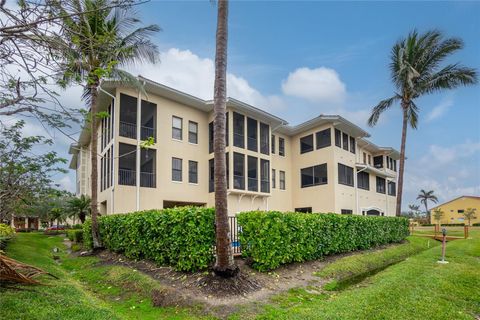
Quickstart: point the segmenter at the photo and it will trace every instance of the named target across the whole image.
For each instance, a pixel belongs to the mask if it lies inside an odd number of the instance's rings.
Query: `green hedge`
[[[409,222],[407,218],[399,217],[368,217],[352,215],[296,213],[268,212],[253,211],[238,214],[238,222],[241,227],[240,238],[243,256],[253,259],[253,267],[260,271],[272,270],[283,264],[317,259],[326,255],[372,248],[376,246],[393,242],[399,242],[409,235]]]
[[[480,226],[480,223],[473,223],[472,226]]]
[[[72,230],[67,230],[66,233],[67,236],[70,241],[78,243],[82,243],[83,241],[83,229],[70,229]]]
[[[125,254],[129,258],[138,259],[145,258],[156,262],[162,265],[172,265],[176,270],[185,271],[194,271],[208,267],[214,258],[215,229],[214,224],[214,209],[195,207],[181,207],[171,209],[151,210],[126,214],[118,214],[99,217],[99,229],[103,244],[107,249]],[[84,245],[90,248],[92,247],[91,230],[91,221],[87,220],[84,226]]]

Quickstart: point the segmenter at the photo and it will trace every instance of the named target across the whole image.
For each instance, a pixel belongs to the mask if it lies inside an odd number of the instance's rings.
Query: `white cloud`
[[[145,77],[174,88],[207,100],[213,99],[213,90],[215,69],[213,60],[208,58],[202,58],[188,50],[181,50],[176,48],[172,48],[166,51],[160,53],[160,63],[154,65],[150,64],[146,64],[139,66],[130,67],[128,70],[134,74],[139,74]],[[247,103],[266,110],[270,110],[284,106],[282,99],[278,96],[273,95],[269,96],[264,95],[250,85],[246,79],[228,72],[227,77],[227,85],[228,95],[232,97]]]
[[[56,182],[59,184],[60,188],[71,192],[75,192],[75,185],[72,180],[72,179],[69,175],[65,175],[60,179]]]
[[[450,98],[445,98],[441,100],[439,104],[436,106],[427,114],[426,119],[427,123],[437,119],[441,117],[448,112],[448,110],[452,107],[454,103],[453,99],[449,97]]]
[[[304,67],[295,70],[288,75],[287,79],[283,81],[282,86],[283,93],[287,95],[303,98],[313,102],[342,103],[346,96],[346,87],[335,70],[324,67],[313,69]]]
[[[409,204],[418,202],[416,197],[420,189],[433,190],[441,202],[447,201],[453,198],[463,195],[480,195],[480,168],[478,165],[480,162],[480,143],[468,141],[462,143],[450,146],[431,145],[427,150],[426,154],[418,159],[413,158],[406,161],[405,186],[405,200],[403,204],[404,209]]]

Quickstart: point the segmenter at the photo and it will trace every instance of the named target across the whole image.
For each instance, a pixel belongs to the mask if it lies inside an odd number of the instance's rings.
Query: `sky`
[[[400,149],[401,127],[400,107],[396,105],[384,114],[376,127],[368,127],[366,123],[371,108],[382,99],[390,97],[394,92],[388,67],[391,48],[397,40],[416,28],[420,32],[436,28],[449,36],[461,37],[465,43],[465,48],[447,59],[447,63],[459,62],[480,71],[480,2],[347,2],[231,1],[229,16],[228,71],[227,81],[228,95],[280,116],[293,125],[300,123],[320,114],[338,114],[357,124],[370,133],[375,144]],[[415,198],[420,189],[434,190],[441,202],[462,195],[480,195],[480,85],[432,94],[417,100],[420,111],[418,130],[409,129],[407,136],[405,185],[403,207],[419,202]],[[213,91],[216,15],[216,7],[211,0],[187,2],[177,1],[151,1],[136,8],[139,17],[146,24],[157,24],[163,29],[153,39],[160,49],[160,64],[128,66],[129,71],[205,99],[212,99]],[[49,129],[47,134],[55,138],[55,150],[68,159],[68,146],[73,140]],[[73,88],[62,94],[66,104],[83,107],[80,97],[81,88]],[[74,192],[75,176],[73,171],[67,175],[57,174],[55,179],[62,187]],[[28,123],[26,128],[29,133],[41,134],[45,130],[33,121]]]

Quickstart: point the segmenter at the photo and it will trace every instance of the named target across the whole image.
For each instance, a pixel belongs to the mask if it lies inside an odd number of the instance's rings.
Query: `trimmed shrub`
[[[66,234],[69,240],[76,243],[82,243],[83,241],[83,229],[72,229],[66,231]]]
[[[144,211],[126,214],[118,214],[99,217],[99,230],[103,244],[107,249],[124,254],[129,258],[138,259],[148,259],[162,265],[170,265],[180,271],[194,271],[205,268],[213,261],[214,255],[215,234],[214,217],[214,209],[210,208],[190,207],[180,207],[169,209]],[[91,229],[91,221],[87,220],[84,226],[84,245],[92,248]]]
[[[300,262],[317,259],[323,256],[357,250],[362,250],[389,243],[403,241],[409,234],[409,222],[407,218],[399,217],[369,217],[353,215],[325,214],[266,212],[253,211],[241,213],[237,216],[241,231],[239,235],[242,246],[242,255],[253,260],[252,266],[259,271],[273,270],[283,264],[295,262]]]

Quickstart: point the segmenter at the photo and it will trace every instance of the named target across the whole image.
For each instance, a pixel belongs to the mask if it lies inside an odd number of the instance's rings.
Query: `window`
[[[260,191],[265,193],[269,193],[270,191],[270,183],[269,178],[270,170],[269,161],[267,160],[261,159],[260,162],[260,174],[261,184]]]
[[[396,173],[397,169],[397,160],[394,160],[393,163],[393,169]]]
[[[234,166],[233,170],[235,171],[233,172],[234,178],[234,188],[237,189],[244,190],[245,188],[245,158],[244,154],[234,153],[233,166]]]
[[[209,193],[214,192],[214,159],[210,159],[209,162]]]
[[[318,149],[330,146],[331,144],[331,129],[329,128],[324,130],[323,130],[316,133],[316,149]]]
[[[313,136],[313,134],[300,138],[300,152],[301,154],[313,151],[314,147]]]
[[[366,164],[367,163],[367,159],[366,161],[367,157],[367,156],[365,152],[363,152],[363,163]]]
[[[258,139],[257,141],[258,132],[257,121],[253,119],[249,118],[247,118],[247,149],[251,151],[257,151],[258,149]]]
[[[181,118],[174,116],[172,118],[172,137],[173,139],[182,140],[182,118]]]
[[[374,158],[373,156],[373,161],[375,169],[376,168],[383,168],[383,156],[375,156]]]
[[[191,121],[189,121],[189,143],[196,144],[198,144],[198,123]]]
[[[366,190],[369,190],[369,174],[366,172],[362,171],[357,173],[357,184],[358,188]]]
[[[118,185],[125,185],[136,186],[136,154],[135,149],[136,151],[136,146],[128,144],[119,143],[118,174]]]
[[[284,190],[286,189],[285,172],[283,171],[279,171],[279,186],[280,190]]]
[[[272,135],[271,138],[271,150],[272,154],[275,154],[276,150],[275,152],[275,142],[276,138],[275,135]]]
[[[341,209],[341,214],[349,214],[349,215],[353,214],[353,210],[349,209]]]
[[[210,159],[209,162],[209,187],[209,193],[214,192],[214,175],[215,177],[214,168],[214,159]],[[224,155],[226,155],[226,174],[227,190],[229,187],[229,154],[228,152]]]
[[[295,208],[294,210],[295,212],[304,213],[312,213],[312,207],[303,207],[301,208]]]
[[[140,162],[141,166],[140,169],[140,186],[145,187],[156,188],[156,150],[147,148],[147,149],[142,148],[140,152]]]
[[[327,164],[323,164],[315,166],[301,169],[301,186],[302,188],[320,185],[328,183],[327,172]]]
[[[251,191],[258,191],[258,168],[257,170],[258,162],[258,158],[250,156],[247,157],[248,183],[248,190]]]
[[[123,94],[120,94],[120,109],[119,118],[120,116],[119,123],[119,135],[125,137],[135,139],[137,138],[137,108],[138,110],[137,102],[137,98]]]
[[[176,181],[181,182],[182,180],[182,159],[176,158],[172,158],[172,181]]]
[[[192,183],[197,184],[198,182],[198,162],[194,161],[189,161],[189,183]]]
[[[462,209],[458,210],[457,209],[458,214],[463,214],[464,212],[464,210]]]
[[[380,177],[376,177],[376,189],[377,193],[381,193],[385,194],[386,190],[386,183],[385,179]]]
[[[226,131],[225,136],[226,146],[229,146],[229,114],[230,113],[226,112],[226,120],[225,125]]]
[[[279,155],[281,156],[285,156],[285,142],[284,138],[279,137]]]
[[[371,165],[371,155],[368,155],[368,164]]]
[[[388,184],[388,195],[392,196],[396,196],[396,183],[392,181],[389,181]]]
[[[273,189],[276,188],[276,170],[274,169],[272,169],[272,187]]]
[[[208,130],[209,136],[209,153],[213,153],[213,138],[214,132],[213,121],[209,123],[209,132]]]
[[[350,136],[350,152],[354,154],[356,153],[355,138]]]
[[[336,146],[341,148],[342,144],[341,143],[341,135],[342,135],[340,130],[336,129],[335,130],[335,144]]]
[[[241,148],[244,148],[244,132],[245,130],[244,125],[245,127],[244,120],[244,116],[235,112],[233,114],[233,123],[234,129],[233,127],[234,135],[234,146]]]
[[[349,136],[345,133],[342,134],[343,140],[343,149],[347,151],[349,150]]]
[[[343,185],[353,186],[354,184],[353,172],[353,168],[346,166],[342,164],[338,163],[338,179],[339,184],[345,184]]]
[[[260,152],[263,154],[269,155],[269,145],[270,141],[269,136],[269,125],[262,123],[260,123]]]

